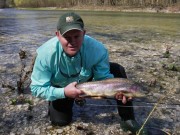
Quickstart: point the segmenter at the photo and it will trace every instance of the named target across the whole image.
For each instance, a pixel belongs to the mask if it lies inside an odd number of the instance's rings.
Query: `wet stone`
[[[58,134],[64,133],[63,132],[63,130],[62,129],[58,129],[56,130]]]
[[[36,134],[40,134],[41,132],[39,128],[38,128],[34,130],[35,135]]]

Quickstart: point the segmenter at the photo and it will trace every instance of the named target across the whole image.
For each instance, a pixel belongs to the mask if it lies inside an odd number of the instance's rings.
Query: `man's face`
[[[82,31],[74,29],[75,30],[71,30],[67,32],[62,36],[59,32],[56,32],[56,34],[62,45],[62,47],[64,51],[67,55],[72,56],[76,55],[79,50],[80,50],[84,37],[85,31]]]

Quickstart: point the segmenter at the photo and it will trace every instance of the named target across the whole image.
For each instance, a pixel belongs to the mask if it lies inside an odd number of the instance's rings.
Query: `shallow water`
[[[174,14],[152,13],[135,13],[113,12],[107,12],[78,11],[84,20],[87,32],[95,37],[103,39],[114,40],[133,41],[137,42],[157,40],[163,40],[165,43],[167,39],[176,40],[180,35],[180,14]],[[56,24],[58,19],[60,15],[67,11],[31,11],[11,9],[2,9],[0,12],[0,29],[1,53],[8,53],[17,52],[19,48],[24,47],[30,49],[36,47],[40,45],[44,42],[51,37],[55,36]],[[13,49],[7,49],[9,45]],[[6,49],[3,47],[6,46]]]

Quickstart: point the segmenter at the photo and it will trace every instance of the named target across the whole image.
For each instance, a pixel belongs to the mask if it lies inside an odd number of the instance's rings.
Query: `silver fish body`
[[[127,97],[144,97],[145,95],[142,91],[141,87],[132,81],[124,78],[111,78],[113,79],[108,79],[100,81],[96,81],[81,83],[76,85],[76,89],[77,88],[82,91],[83,91],[84,95],[81,96],[84,97],[82,96],[96,97],[113,97],[117,94],[116,93],[120,92]]]

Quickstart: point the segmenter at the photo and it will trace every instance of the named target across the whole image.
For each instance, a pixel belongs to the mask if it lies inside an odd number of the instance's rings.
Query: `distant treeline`
[[[174,5],[178,3],[180,3],[179,0],[6,0],[11,2],[11,5],[13,5],[17,7],[57,7],[66,8],[76,6],[120,6],[141,7],[153,7],[151,8],[160,7],[162,8]]]

